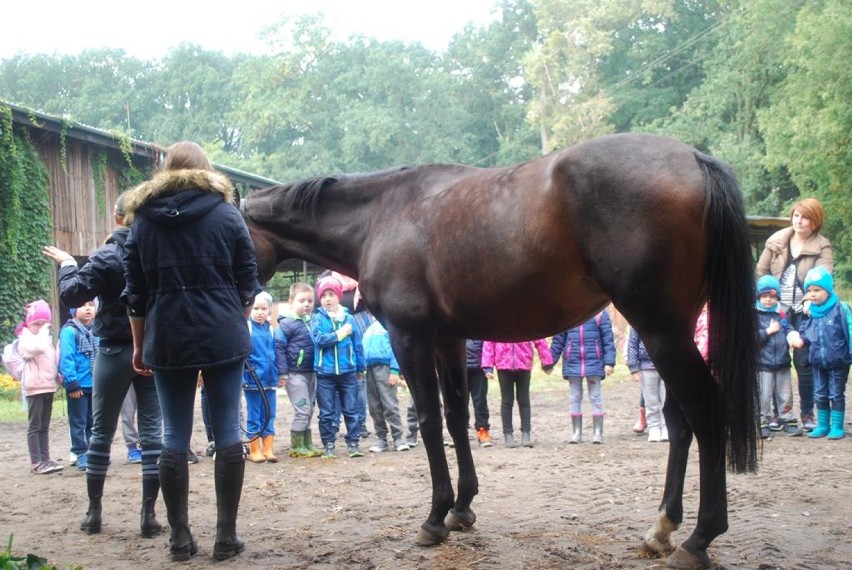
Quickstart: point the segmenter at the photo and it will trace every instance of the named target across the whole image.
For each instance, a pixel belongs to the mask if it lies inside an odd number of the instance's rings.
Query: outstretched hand
[[[74,257],[68,253],[52,245],[48,245],[43,247],[42,253],[46,256],[52,259],[57,263],[61,263],[65,261],[74,261]]]

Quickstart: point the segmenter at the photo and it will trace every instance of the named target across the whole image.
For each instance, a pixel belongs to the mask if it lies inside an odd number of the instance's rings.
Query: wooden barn
[[[23,128],[44,162],[48,172],[53,234],[53,244],[75,256],[81,264],[87,260],[89,253],[101,245],[114,226],[113,206],[120,193],[151,174],[163,157],[164,149],[158,145],[130,139],[121,134],[111,133],[0,101],[1,105],[11,110],[13,122],[17,128]],[[275,185],[276,181],[217,164],[217,169],[227,175],[238,188],[246,190]],[[53,307],[59,307],[54,277]],[[294,263],[294,269],[300,268]]]

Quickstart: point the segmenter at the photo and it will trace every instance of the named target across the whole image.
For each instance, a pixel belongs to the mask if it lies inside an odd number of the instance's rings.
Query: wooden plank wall
[[[77,141],[66,140],[67,157],[65,169],[62,164],[59,138],[49,137],[38,146],[47,167],[50,181],[52,221],[54,233],[54,245],[78,257],[86,257],[95,249],[100,246],[114,225],[112,214],[113,206],[119,193],[117,172],[108,166],[104,175],[105,205],[102,212],[98,211],[97,189],[94,183],[91,152],[93,152],[91,145]]]

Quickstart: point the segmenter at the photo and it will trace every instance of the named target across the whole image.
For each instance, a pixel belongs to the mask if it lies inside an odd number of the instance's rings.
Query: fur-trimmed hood
[[[125,223],[131,224],[137,213],[150,202],[160,198],[173,198],[189,190],[194,190],[215,195],[220,195],[226,203],[236,204],[236,193],[233,185],[226,175],[216,171],[195,169],[185,170],[164,170],[159,172],[151,179],[127,191],[124,203],[126,212]]]

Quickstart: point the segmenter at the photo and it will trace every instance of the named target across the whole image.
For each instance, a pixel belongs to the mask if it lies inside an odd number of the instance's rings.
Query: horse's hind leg
[[[469,392],[466,374],[465,345],[463,340],[448,340],[438,343],[439,378],[444,399],[446,424],[455,446],[459,472],[458,490],[454,507],[450,510],[445,519],[445,525],[451,530],[458,530],[472,526],[477,518],[469,506],[478,491],[478,483],[467,433],[469,421]]]
[[[693,437],[692,432],[673,396],[666,400],[663,410],[669,435],[669,450],[666,482],[658,516],[656,523],[646,534],[643,545],[645,549],[655,554],[670,554],[676,547],[672,534],[682,524],[683,512],[683,497],[684,483],[689,451]]]
[[[428,334],[414,335],[404,330],[394,327],[388,326],[393,349],[399,360],[403,374],[411,392],[416,407],[420,432],[428,458],[433,491],[431,509],[414,542],[419,546],[432,546],[443,542],[448,536],[449,532],[444,523],[444,518],[453,504],[454,496],[448,465],[443,445],[442,430],[443,421],[441,416],[436,373],[435,348]]]
[[[725,430],[724,411],[721,392],[693,343],[691,331],[684,330],[679,333],[663,334],[646,334],[643,339],[667,387],[667,397],[674,398],[686,423],[681,425],[672,442],[663,507],[665,516],[676,524],[682,517],[682,492],[689,438],[684,438],[684,431],[691,428],[699,445],[700,494],[696,527],[688,539],[681,544],[668,560],[669,566],[679,568],[709,568],[711,564],[707,552],[708,545],[719,535],[727,530],[727,505],[725,451]],[[677,422],[677,413],[669,415]]]

